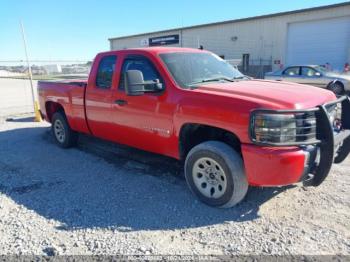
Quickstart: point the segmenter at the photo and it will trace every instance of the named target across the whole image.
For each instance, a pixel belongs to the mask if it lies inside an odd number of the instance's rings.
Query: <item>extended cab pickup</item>
[[[74,80],[58,82],[40,81],[38,85],[38,91],[42,116],[52,124],[52,132],[58,144],[65,148],[72,146],[77,142],[77,133],[84,133],[108,140],[164,155],[184,161],[186,180],[191,191],[202,201],[209,205],[220,207],[231,207],[241,201],[246,194],[249,186],[278,186],[302,182],[306,185],[319,186],[327,176],[333,164],[342,162],[348,155],[350,150],[350,101],[348,97],[337,98],[332,92],[319,88],[292,83],[257,80],[246,77],[219,57],[207,51],[192,49],[155,47],[149,48],[124,50],[101,53],[96,56],[88,80]]]

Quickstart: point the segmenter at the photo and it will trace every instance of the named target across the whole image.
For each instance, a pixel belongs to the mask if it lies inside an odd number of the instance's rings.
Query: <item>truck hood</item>
[[[268,107],[272,109],[305,109],[314,107],[336,99],[336,96],[330,91],[312,86],[280,81],[254,80],[249,80],[243,81],[221,83],[209,83],[200,85],[195,91],[201,93],[205,93],[222,96],[232,97],[256,103],[263,107]]]

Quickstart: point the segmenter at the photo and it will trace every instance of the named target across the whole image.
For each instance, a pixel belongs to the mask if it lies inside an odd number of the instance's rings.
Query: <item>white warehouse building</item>
[[[274,70],[288,65],[311,64],[325,65],[327,63],[336,70],[341,70],[346,62],[350,62],[350,2],[337,4],[260,16],[213,23],[140,34],[113,38],[109,38],[111,50],[161,45],[183,47],[202,48],[209,50],[226,59],[240,65],[242,70],[259,76],[264,71]]]

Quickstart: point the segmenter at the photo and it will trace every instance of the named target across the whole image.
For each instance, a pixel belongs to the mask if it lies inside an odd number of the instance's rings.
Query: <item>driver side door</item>
[[[148,57],[139,55],[130,55],[125,57],[122,64],[118,88],[113,97],[114,102],[112,106],[113,114],[113,121],[118,128],[119,136],[122,143],[145,150],[157,153],[163,153],[167,147],[170,138],[173,132],[172,127],[172,111],[175,107],[170,105],[167,100],[168,96],[168,92],[163,79],[153,62]],[[162,83],[164,87],[162,91],[154,93],[146,93],[136,96],[128,96],[125,91],[124,82],[124,73],[129,70],[138,70],[142,72],[145,81],[149,81],[157,79]]]

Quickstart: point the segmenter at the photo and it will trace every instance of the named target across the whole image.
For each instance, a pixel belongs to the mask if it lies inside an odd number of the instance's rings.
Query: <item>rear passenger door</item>
[[[117,62],[117,55],[109,55],[107,56],[103,56],[97,57],[95,62],[99,65],[90,74],[90,78],[96,78],[94,79],[89,79],[87,88],[85,102],[86,100],[86,114],[90,130],[94,136],[111,140],[113,137],[113,121],[111,120],[112,112],[112,102],[113,86],[115,86],[115,74]]]

